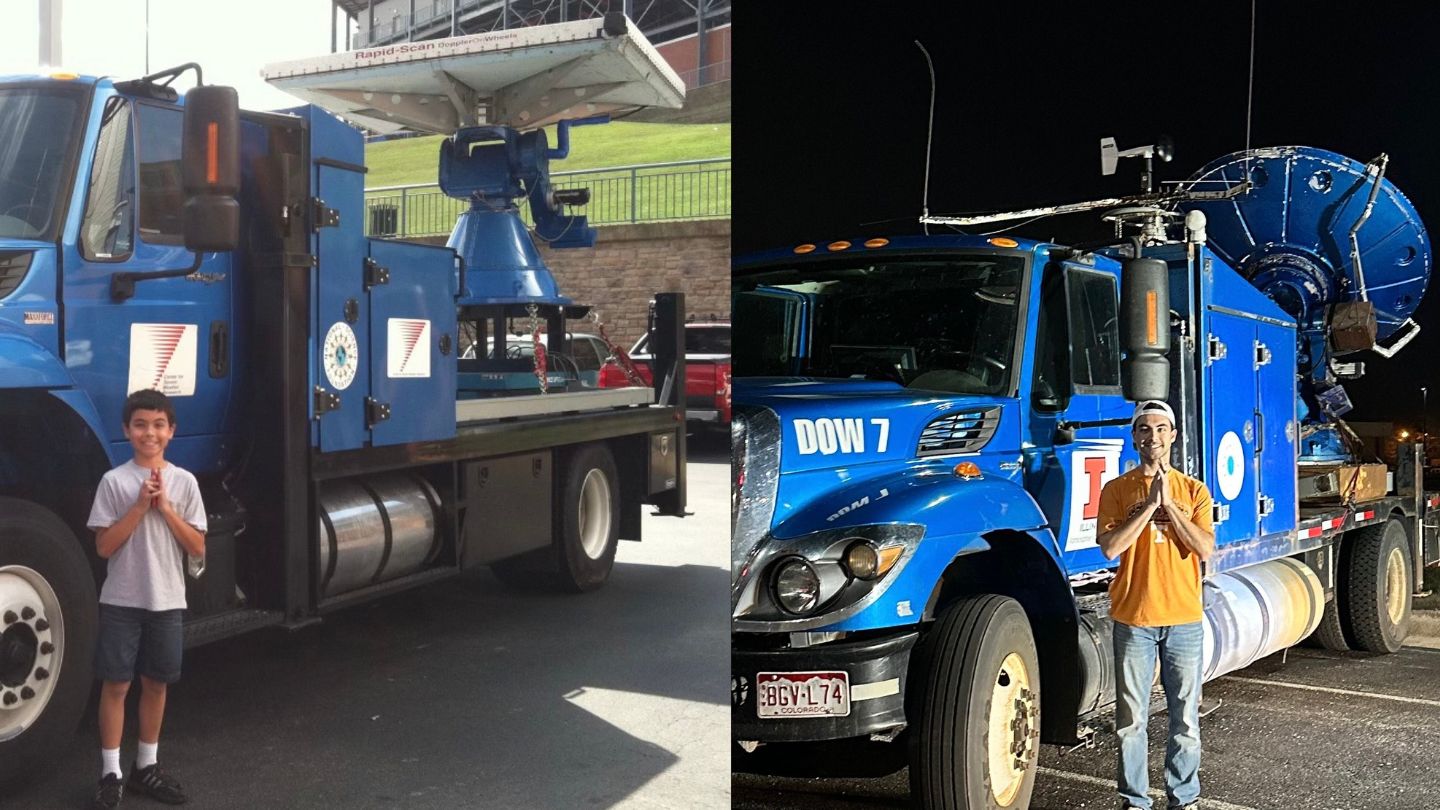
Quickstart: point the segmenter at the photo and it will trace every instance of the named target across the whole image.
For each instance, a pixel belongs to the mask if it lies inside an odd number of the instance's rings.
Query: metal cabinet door
[[[1257,497],[1258,487],[1257,426],[1258,392],[1254,350],[1256,339],[1256,320],[1211,310],[1205,350],[1207,354],[1206,386],[1208,429],[1204,478],[1219,512],[1215,526],[1217,545],[1256,538],[1259,525]]]

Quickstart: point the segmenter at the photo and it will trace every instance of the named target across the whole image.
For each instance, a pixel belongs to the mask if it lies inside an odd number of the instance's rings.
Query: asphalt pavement
[[[1331,652],[1298,647],[1206,684],[1206,698],[1219,698],[1222,706],[1202,720],[1202,810],[1404,810],[1435,807],[1440,740],[1440,639],[1420,637],[1394,655]],[[903,770],[886,776],[861,779],[736,774],[733,808],[822,808],[875,810],[908,807],[908,774]],[[1109,736],[1091,748],[1065,753],[1055,746],[1043,746],[1031,810],[1111,809],[1119,805],[1114,789],[1116,746]],[[1163,773],[1165,718],[1163,714],[1150,721],[1151,795],[1157,808],[1165,808]]]
[[[186,651],[184,679],[171,690],[160,750],[160,761],[180,778],[195,808],[722,808],[730,806],[728,574],[729,442],[691,438],[688,518],[645,517],[643,543],[622,542],[611,581],[598,592],[577,596],[511,590],[483,570],[330,615],[317,625],[293,633],[275,628]],[[95,724],[90,718],[52,767],[0,799],[2,808],[87,808],[100,766]],[[135,754],[134,691],[122,758],[127,769]],[[127,796],[121,807],[160,807],[143,796]]]

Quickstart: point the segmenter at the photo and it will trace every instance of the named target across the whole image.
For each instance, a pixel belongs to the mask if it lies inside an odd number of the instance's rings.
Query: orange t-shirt
[[[1137,541],[1121,554],[1117,575],[1110,585],[1111,617],[1130,626],[1156,627],[1191,623],[1203,619],[1200,558],[1180,542],[1165,510],[1157,509],[1150,524],[1143,528]],[[1129,515],[1143,508],[1153,482],[1137,467],[1105,484],[1101,493],[1097,524],[1099,533],[1109,532],[1126,521]],[[1193,524],[1207,532],[1213,530],[1212,498],[1203,482],[1172,469],[1167,474],[1168,493],[1180,512],[1187,515]]]

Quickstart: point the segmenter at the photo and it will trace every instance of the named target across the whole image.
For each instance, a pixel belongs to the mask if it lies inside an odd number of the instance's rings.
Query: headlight
[[[812,611],[818,606],[820,599],[820,577],[812,565],[802,558],[794,557],[781,561],[775,568],[773,579],[773,591],[776,602],[784,610],[795,615],[803,615]]]

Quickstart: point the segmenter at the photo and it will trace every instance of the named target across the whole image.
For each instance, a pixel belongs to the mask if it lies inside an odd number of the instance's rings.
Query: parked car
[[[731,325],[727,323],[687,323],[685,330],[686,370],[686,405],[687,421],[728,431],[731,420]],[[652,384],[651,367],[653,357],[647,333],[635,343],[629,354],[646,385]],[[612,359],[603,365],[600,375],[600,387],[622,387],[632,384],[619,365]]]
[[[534,347],[529,335],[507,335],[506,344],[506,361],[518,361],[508,368],[482,370],[467,368],[465,361],[477,360],[474,344],[465,345],[460,356],[461,389],[479,395],[503,392],[519,392],[538,388],[533,368]],[[564,389],[574,383],[583,388],[600,388],[601,367],[611,353],[606,344],[599,336],[580,333],[567,333],[568,352],[547,352],[547,384],[553,390]],[[486,341],[488,346],[493,346],[493,338]]]

